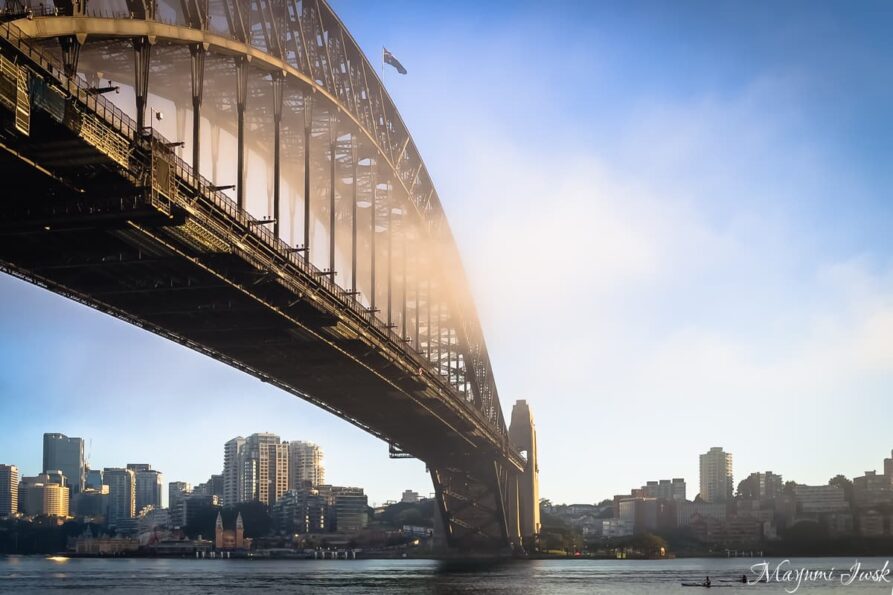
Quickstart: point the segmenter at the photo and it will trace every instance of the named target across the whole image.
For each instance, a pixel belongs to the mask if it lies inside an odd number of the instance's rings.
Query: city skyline
[[[257,501],[271,507],[283,493],[305,486],[334,485],[326,482],[326,468],[323,463],[324,451],[320,445],[302,440],[284,441],[272,432],[255,432],[244,438],[240,435],[224,442],[220,473],[212,471],[202,479],[219,477],[221,484],[220,498],[223,506],[231,506],[238,502]],[[871,477],[880,469],[881,477],[893,477],[893,449],[890,458],[884,458],[880,466],[865,467],[861,473],[849,475],[830,469],[827,480],[806,482],[779,472],[770,465],[735,473],[732,453],[724,451],[722,446],[713,446],[703,453],[698,453],[699,467],[698,482],[664,471],[654,475],[674,479],[641,480],[643,493],[653,490],[663,498],[683,501],[687,500],[687,484],[700,487],[688,499],[723,505],[742,496],[739,489],[744,481],[756,479],[759,485],[746,488],[761,493],[767,491],[766,482],[791,483],[806,487],[825,486],[831,479],[842,476],[848,479]],[[133,514],[137,516],[142,507],[136,504],[154,482],[165,476],[162,470],[152,468],[152,463],[128,463],[123,467],[90,467],[85,458],[85,470],[100,473],[100,477],[109,472],[132,474]],[[157,482],[158,501],[163,508],[169,507],[168,493],[176,485],[190,492],[194,488],[207,484],[203,481],[189,481],[179,478]],[[595,494],[591,498],[574,501],[563,501],[541,494],[539,499],[562,505],[595,504],[611,498],[612,494]],[[44,476],[57,474],[58,470],[46,469],[34,473],[24,472],[16,462],[0,462],[0,471],[14,469],[15,477]],[[243,459],[252,459],[254,491],[249,493],[241,487],[229,487],[246,483]],[[286,452],[287,466],[277,474],[274,468],[281,448]],[[69,437],[59,432],[47,432],[44,437],[60,437],[70,441],[82,440],[82,437]],[[400,495],[377,502],[369,501],[372,506],[401,501]],[[258,476],[268,478],[267,487],[260,491],[257,486]],[[269,462],[258,461],[267,447],[271,447]],[[273,491],[280,475],[284,483],[275,495]],[[139,473],[151,474],[151,485],[144,477],[142,487]],[[394,492],[401,491],[403,498],[414,490],[394,488]],[[75,492],[63,473],[69,493]],[[238,458],[231,463],[227,462],[234,454]],[[91,487],[89,476],[85,483]]]
[[[505,411],[514,399],[528,399],[537,417],[542,496],[568,502],[620,491],[649,477],[680,476],[695,486],[697,455],[708,444],[725,444],[742,470],[772,470],[810,484],[825,483],[830,468],[853,478],[885,444],[888,387],[893,376],[893,266],[888,225],[893,207],[884,198],[890,175],[889,69],[885,69],[883,18],[834,6],[732,7],[691,4],[678,9],[651,3],[624,14],[610,7],[564,4],[546,14],[531,4],[474,8],[468,21],[443,6],[424,11],[399,2],[378,6],[336,1],[334,6],[370,57],[385,43],[410,71],[404,78],[387,73],[385,82],[409,125],[439,188],[474,288]],[[431,481],[418,461],[390,461],[385,444],[320,410],[205,357],[9,277],[0,277],[0,356],[8,373],[0,382],[4,405],[18,425],[0,439],[0,453],[26,477],[42,471],[29,441],[51,428],[93,440],[92,458],[109,467],[149,460],[171,479],[203,480],[216,469],[220,443],[251,428],[325,443],[334,483],[367,485],[373,502],[393,498],[406,487],[429,494]],[[524,94],[516,83],[532,71],[541,74],[541,85]],[[546,302],[540,290],[545,270],[555,290]],[[858,427],[831,411],[858,411]],[[545,51],[528,43],[534,33],[544,36]],[[158,125],[173,138],[176,117]],[[578,473],[578,460],[593,461],[585,473]],[[182,443],[195,455],[184,461]],[[643,439],[627,440],[633,428]]]

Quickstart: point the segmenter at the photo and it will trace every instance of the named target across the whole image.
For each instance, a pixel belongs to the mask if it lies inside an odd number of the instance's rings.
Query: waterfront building
[[[74,493],[79,492],[84,487],[85,475],[84,442],[82,438],[70,437],[60,433],[44,433],[43,438],[43,471],[59,469],[65,475],[68,485]]]
[[[15,465],[0,464],[0,517],[11,517],[18,513],[19,470]]]
[[[868,510],[858,515],[858,529],[860,537],[881,537],[885,535],[885,525],[884,516],[876,510]]]
[[[366,527],[368,520],[368,515],[367,511],[368,503],[367,497],[362,488],[350,487],[332,486],[331,492],[334,503],[334,522],[335,530],[341,533],[358,531]]]
[[[794,492],[800,512],[809,514],[816,513],[828,513],[849,510],[849,505],[846,499],[844,490],[838,486],[830,485],[824,485],[812,486],[799,484],[794,487]]]
[[[733,493],[733,479],[732,454],[724,452],[721,447],[713,447],[707,453],[700,455],[700,497],[704,502],[713,503],[725,503],[731,501]]]
[[[602,536],[606,538],[631,536],[634,532],[634,522],[632,521],[618,518],[614,518],[610,519],[606,519],[602,521],[602,528],[601,532]]]
[[[288,443],[288,469],[288,489],[293,490],[302,488],[307,486],[312,487],[325,484],[325,473],[323,463],[323,451],[317,444],[301,441],[293,441]]]
[[[128,525],[130,520],[136,516],[135,481],[135,472],[129,469],[119,468],[105,468],[103,472],[105,484],[109,486],[107,525],[115,527]]]
[[[137,512],[141,511],[148,506],[158,508],[162,508],[162,495],[163,477],[162,473],[156,470],[152,470],[150,464],[128,464],[126,468],[134,472],[135,482],[135,508]]]
[[[237,515],[234,530],[225,530],[221,513],[218,512],[215,528],[215,549],[220,550],[237,550],[250,549],[251,540],[244,537],[244,528],[241,513]]]
[[[18,498],[20,511],[27,516],[45,515],[64,518],[69,516],[70,495],[68,486],[53,480],[48,474],[43,473],[33,477],[23,477],[19,484]]]

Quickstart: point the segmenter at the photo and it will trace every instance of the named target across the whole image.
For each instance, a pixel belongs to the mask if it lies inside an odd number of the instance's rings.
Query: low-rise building
[[[884,475],[879,475],[874,471],[866,471],[864,475],[853,479],[853,497],[855,506],[861,508],[865,508],[878,506],[893,503],[893,489],[890,484],[889,479]]]
[[[634,522],[618,518],[613,518],[611,519],[606,519],[602,521],[602,536],[605,538],[624,537],[634,535]]]
[[[813,486],[798,484],[794,488],[794,492],[800,512],[808,514],[815,513],[827,513],[845,511],[849,509],[849,504],[846,499],[844,490],[838,486],[832,485],[823,485]]]
[[[678,527],[682,527],[689,526],[694,516],[696,515],[702,518],[711,518],[717,520],[726,520],[728,512],[728,505],[724,503],[692,502],[680,502],[676,504],[676,522]]]

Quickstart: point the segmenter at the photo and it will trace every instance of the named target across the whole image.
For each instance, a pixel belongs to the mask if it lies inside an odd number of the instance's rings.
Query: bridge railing
[[[351,314],[406,359],[431,380],[456,403],[486,425],[492,425],[492,416],[471,405],[441,372],[438,363],[433,363],[413,348],[388,325],[381,321],[350,292],[338,285],[324,272],[293,251],[289,245],[266,228],[262,221],[251,216],[204,177],[196,175],[191,166],[172,152],[167,158],[173,163],[178,177],[192,185],[199,195],[210,199],[214,206],[240,225],[246,233],[258,239],[275,261],[285,264],[302,274],[305,279],[326,293],[330,307],[349,310]],[[133,143],[150,138],[164,146],[170,141],[150,127],[148,135],[138,129],[136,122],[112,102],[93,90],[83,77],[67,75],[61,60],[33,46],[13,23],[0,23],[0,34],[20,52],[56,78],[69,93],[96,115]],[[507,445],[503,426],[496,429]]]

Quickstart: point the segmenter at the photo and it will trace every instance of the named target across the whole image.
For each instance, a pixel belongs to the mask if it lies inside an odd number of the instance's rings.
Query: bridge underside
[[[459,345],[458,332],[447,331],[445,359],[438,348],[432,363],[430,304],[426,331],[429,354],[423,358],[417,331],[415,345],[383,323],[351,293],[339,287],[246,212],[175,158],[166,141],[142,130],[110,104],[92,94],[5,28],[0,42],[0,178],[6,181],[0,218],[0,270],[117,317],[235,367],[336,414],[428,464],[448,545],[465,551],[506,552],[519,543],[517,476],[526,465],[509,440],[494,389],[488,365],[476,370],[464,366],[487,359],[483,346]],[[445,314],[442,322],[465,328],[458,317]],[[459,356],[467,373],[459,383]],[[333,148],[331,173],[334,194],[335,165]],[[438,318],[435,341],[444,336]]]

